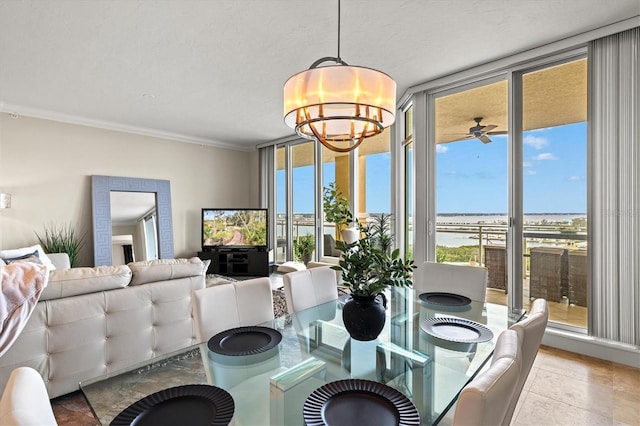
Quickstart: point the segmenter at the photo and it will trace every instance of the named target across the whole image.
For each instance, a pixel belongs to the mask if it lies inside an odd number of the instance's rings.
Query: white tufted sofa
[[[116,371],[134,368],[153,358],[178,353],[197,344],[191,308],[191,295],[194,290],[204,288],[207,265],[198,258],[135,262],[128,265],[87,268],[55,269],[50,272],[49,282],[23,331],[13,345],[0,359],[0,389],[4,388],[13,369],[23,366],[33,367],[43,377],[50,399],[77,390],[80,381],[106,376]]]

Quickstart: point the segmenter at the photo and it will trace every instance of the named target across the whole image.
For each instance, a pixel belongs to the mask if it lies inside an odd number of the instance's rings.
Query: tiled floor
[[[543,346],[539,352],[514,414],[512,425],[629,425],[640,426],[640,370],[618,364]],[[54,414],[60,425],[71,426],[91,426],[99,424],[92,414],[83,396],[79,392],[53,399]]]

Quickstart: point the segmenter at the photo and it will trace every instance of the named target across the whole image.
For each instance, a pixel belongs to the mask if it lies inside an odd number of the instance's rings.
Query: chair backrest
[[[338,298],[336,271],[327,266],[323,267],[318,267],[289,273],[283,276],[283,281],[288,312],[291,313],[312,307]]]
[[[196,336],[199,342],[206,342],[213,336],[222,331],[237,327],[254,325],[274,319],[273,302],[270,279],[265,277],[218,285],[194,291],[192,299],[192,306],[195,323]]]
[[[37,371],[30,367],[18,367],[11,372],[10,376],[0,400],[0,424],[11,426],[34,425],[57,425],[43,379]]]
[[[429,292],[445,292],[458,294],[468,297],[472,300],[484,302],[486,298],[487,276],[487,268],[462,265],[455,265],[432,262],[424,262],[421,272],[421,278],[414,281],[414,288],[418,293]]]
[[[459,396],[455,410],[453,421],[453,426],[468,425],[509,425],[512,414],[508,414],[508,407],[517,386],[522,362],[522,355],[517,332],[510,330],[506,330],[498,337],[491,366],[466,385]]]
[[[530,312],[527,318],[511,326],[511,329],[517,332],[522,346],[522,356],[523,360],[521,372],[515,395],[509,407],[509,414],[513,415],[518,399],[531,369],[540,346],[548,321],[548,305],[546,299],[537,299],[532,303]]]

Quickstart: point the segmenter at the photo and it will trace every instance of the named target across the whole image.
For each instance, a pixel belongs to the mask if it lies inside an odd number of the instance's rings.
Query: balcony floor
[[[569,305],[567,299],[563,298],[562,302],[548,302],[549,312],[549,320],[551,321],[587,329],[587,308],[581,306]],[[488,302],[507,305],[507,295],[503,290],[487,288],[486,301]],[[529,280],[525,279],[523,284],[524,296],[523,307],[527,312],[530,311],[530,306],[534,299],[529,299]]]

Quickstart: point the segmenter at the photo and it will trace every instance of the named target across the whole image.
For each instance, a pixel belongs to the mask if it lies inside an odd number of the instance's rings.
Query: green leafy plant
[[[313,235],[307,234],[298,237],[294,244],[294,253],[296,260],[302,261],[306,263],[311,259],[312,254],[315,249],[315,239]]]
[[[351,244],[339,240],[336,245],[338,249],[343,253],[338,265],[331,268],[342,272],[342,277],[345,286],[349,288],[353,294],[361,296],[370,296],[378,294],[391,286],[402,287],[412,286],[412,272],[416,268],[412,259],[401,259],[399,249],[392,250],[393,241],[390,231],[390,215],[382,215],[374,218],[370,225],[364,225],[355,220],[361,235],[360,239]]]
[[[338,230],[351,224],[353,220],[348,199],[341,193],[335,182],[331,182],[329,185],[323,188],[323,208],[325,215],[325,219],[329,222],[336,224]]]
[[[77,266],[79,252],[85,242],[86,233],[80,233],[75,230],[71,224],[63,225],[56,225],[52,224],[44,227],[44,236],[40,236],[37,232],[35,233],[43,249],[47,253],[67,253],[69,257],[71,267]]]

